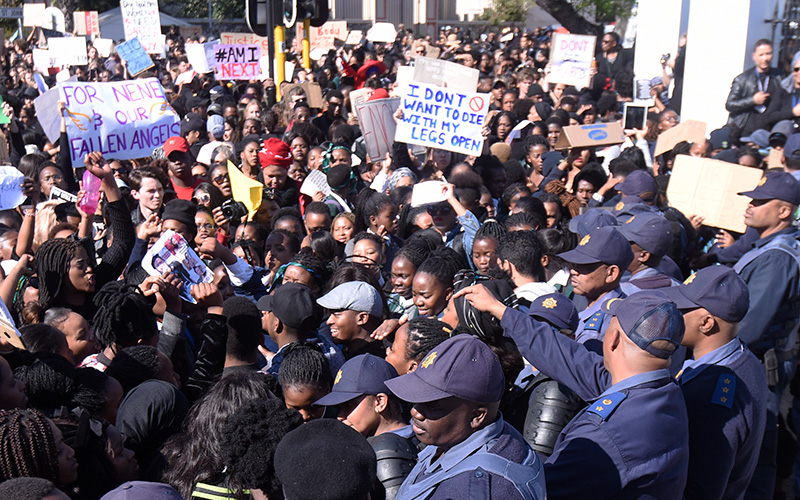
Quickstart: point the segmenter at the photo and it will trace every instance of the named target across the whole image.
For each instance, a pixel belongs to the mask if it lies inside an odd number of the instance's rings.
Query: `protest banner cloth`
[[[213,49],[215,65],[214,66],[216,80],[247,80],[256,79],[261,75],[260,48],[258,45],[237,45],[215,44]]]
[[[705,122],[694,120],[686,120],[670,129],[665,131],[658,136],[654,156],[658,156],[673,149],[679,143],[685,141],[695,143],[705,142],[705,137],[707,126]]]
[[[452,62],[426,57],[415,57],[414,75],[413,80],[417,82],[425,83],[462,92],[476,92],[479,75],[478,69],[471,68]]]
[[[116,46],[116,50],[120,57],[126,61],[128,70],[131,76],[135,76],[149,68],[154,66],[154,63],[141,44],[136,36]]]
[[[489,107],[491,98],[490,94],[468,93],[412,81],[405,90],[402,101],[403,120],[397,124],[395,141],[414,144],[471,155],[479,156],[482,150],[484,139],[481,133]]]
[[[269,54],[269,38],[256,35],[252,33],[239,33],[225,32],[220,34],[219,43],[227,45],[258,45],[263,54]]]
[[[85,38],[82,36],[74,37],[48,38],[48,48],[50,57],[54,60],[55,66],[78,66],[88,64],[88,58]]]
[[[22,184],[24,180],[24,174],[14,167],[8,166],[0,166],[0,210],[4,210],[13,209],[22,204],[26,197],[23,193]]]
[[[260,182],[250,178],[247,176],[229,160],[227,164],[232,195],[233,199],[244,204],[248,211],[248,216],[247,220],[251,220],[258,210],[262,201],[264,185]]]
[[[168,104],[162,87],[157,78],[102,83],[82,82],[63,82],[58,85],[60,100],[66,104],[66,121],[69,140],[69,152],[73,166],[82,166],[85,155],[93,151],[98,151],[108,158],[121,159],[132,159],[150,156],[155,148],[160,147],[170,137],[180,135],[179,118]]]
[[[595,52],[596,36],[554,33],[551,54],[551,71],[548,79],[551,84],[560,83],[571,85],[581,88],[589,86],[591,79],[590,73]]]
[[[164,49],[164,44],[162,40],[159,7],[157,0],[120,0],[120,6],[123,22],[124,31],[126,40],[130,40],[137,37],[147,53],[152,54],[161,54]]]
[[[717,160],[693,157],[686,155],[677,155],[675,161],[667,190],[667,196],[671,206],[676,208],[688,216],[697,215],[705,218],[704,225],[741,233],[745,232],[744,214],[750,201],[749,197],[736,195],[756,188],[763,174],[761,170]]]
[[[363,134],[368,155],[371,161],[378,161],[384,158],[386,153],[390,152],[393,144],[396,130],[396,123],[393,116],[400,104],[400,97],[373,100],[366,102],[357,107],[357,113],[359,124]]]
[[[100,36],[100,29],[98,15],[98,11],[75,11],[73,14],[75,30],[77,35]]]
[[[38,27],[42,25],[44,20],[44,14],[46,7],[46,3],[26,3],[22,5],[23,11],[23,27]]]
[[[191,296],[191,286],[202,283],[209,283],[213,281],[213,274],[198,255],[191,249],[184,238],[178,233],[172,230],[165,230],[157,241],[147,252],[142,260],[142,267],[152,276],[160,276],[166,273],[172,272],[181,280],[180,297],[193,304],[197,301]]]
[[[329,21],[320,27],[310,27],[309,33],[310,41],[310,50],[321,50],[325,51],[335,48],[334,40],[347,40],[347,21]]]
[[[207,43],[203,44],[195,43],[188,43],[184,45],[187,58],[192,66],[192,69],[199,73],[208,73],[214,70],[214,49],[215,43]]]

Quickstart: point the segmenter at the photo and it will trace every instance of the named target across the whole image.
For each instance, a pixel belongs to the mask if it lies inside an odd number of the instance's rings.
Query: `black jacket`
[[[758,76],[755,68],[751,68],[735,77],[732,83],[730,92],[726,102],[726,108],[730,113],[728,121],[728,125],[734,126],[739,130],[744,130],[751,115],[756,112],[753,97],[759,90]],[[772,95],[778,94],[782,91],[781,86],[781,76],[779,70],[775,68],[770,68],[768,72],[769,81],[767,82],[766,91]],[[771,97],[765,104],[768,108]]]

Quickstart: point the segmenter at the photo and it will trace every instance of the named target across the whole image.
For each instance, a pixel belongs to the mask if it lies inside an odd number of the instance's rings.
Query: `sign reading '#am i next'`
[[[261,56],[259,45],[236,45],[216,44],[214,47],[214,60],[215,78],[218,80],[246,80],[257,79],[261,74],[260,56]]]

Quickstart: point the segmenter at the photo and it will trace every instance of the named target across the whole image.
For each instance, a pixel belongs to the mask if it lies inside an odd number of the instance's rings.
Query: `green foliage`
[[[485,10],[481,17],[482,20],[486,20],[492,25],[499,25],[504,23],[523,22],[526,20],[527,12],[531,5],[531,0],[493,0],[492,7]]]
[[[195,18],[207,18],[209,4],[208,0],[162,0],[160,3],[165,11],[169,10],[180,14],[178,17]],[[240,0],[211,0],[212,14],[212,18],[217,19],[240,19],[244,17],[244,1]]]
[[[589,14],[599,21],[612,21],[629,17],[633,8],[636,4],[636,0],[572,0],[571,3],[579,13],[584,15]]]

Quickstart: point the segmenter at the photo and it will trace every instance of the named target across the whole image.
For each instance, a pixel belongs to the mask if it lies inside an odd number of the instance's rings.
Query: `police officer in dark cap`
[[[657,290],[642,291],[623,299],[613,299],[603,303],[603,310],[613,317],[603,339],[604,356],[600,356],[553,330],[548,324],[507,307],[489,295],[481,284],[459,291],[476,307],[500,319],[505,335],[513,339],[523,356],[540,370],[572,389],[590,404],[573,418],[560,434],[553,453],[544,464],[548,499],[609,498],[637,498],[680,499],[685,488],[689,458],[687,414],[683,394],[667,370],[672,354],[680,344],[684,331],[684,321],[675,303]]]
[[[668,221],[662,215],[652,212],[643,212],[631,217],[616,229],[627,238],[630,243],[634,258],[627,269],[628,273],[623,276],[621,286],[622,291],[628,295],[644,289],[656,289],[679,285],[680,282],[664,273],[661,267],[662,261],[673,241],[671,227]]]
[[[584,297],[589,305],[579,313],[580,323],[575,335],[575,340],[587,346],[587,348],[601,354],[603,337],[612,317],[601,310],[601,305],[610,299],[624,297],[624,294],[619,286],[624,272],[633,260],[633,253],[627,239],[613,227],[607,226],[596,229],[582,238],[575,249],[558,255],[570,264],[571,280],[576,294]]]
[[[505,381],[499,360],[488,346],[474,336],[461,334],[444,341],[426,356],[415,371],[385,382],[389,389],[400,398],[414,404],[411,412],[413,429],[419,440],[427,446],[419,455],[417,464],[403,483],[396,498],[400,500],[422,499],[435,500],[473,497],[477,493],[483,499],[545,499],[545,491],[541,462],[520,434],[503,420],[498,411],[499,403],[504,393]]]
[[[759,463],[748,491],[760,498],[771,498],[775,486],[777,446],[777,417],[783,392],[797,365],[797,331],[800,318],[800,244],[797,240],[800,231],[792,225],[800,200],[800,183],[788,172],[772,172],[763,177],[755,190],[739,193],[752,199],[745,213],[745,225],[758,231],[759,238],[750,250],[741,257],[733,268],[748,285],[750,300],[748,311],[740,323],[739,337],[764,364],[770,389],[767,420]]]
[[[694,358],[686,360],[677,378],[685,398],[689,419],[689,435],[690,457],[688,478],[684,498],[702,500],[741,498],[755,470],[765,424],[768,388],[762,365],[737,336],[738,323],[746,314],[749,303],[749,294],[746,283],[728,266],[710,266],[692,275],[680,286],[663,289],[663,293],[671,298],[682,312],[686,328],[682,344],[691,349]]]

